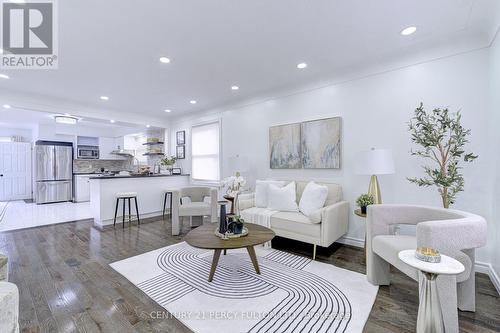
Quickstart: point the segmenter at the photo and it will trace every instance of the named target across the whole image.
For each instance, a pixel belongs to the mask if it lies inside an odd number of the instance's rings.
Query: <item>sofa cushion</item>
[[[301,234],[313,237],[319,238],[321,233],[321,225],[317,223],[313,223],[308,217],[299,212],[279,212],[272,215],[271,220],[271,227],[276,229],[289,230],[295,233]]]
[[[322,219],[323,209],[321,208],[316,210],[308,216],[308,217],[312,223],[321,223]]]
[[[326,186],[328,189],[328,194],[324,206],[328,206],[336,203],[342,201],[342,188],[339,184],[322,182],[316,182],[317,184]],[[309,181],[297,181],[296,184],[297,199],[296,197],[297,202],[300,202],[303,192]]]
[[[300,199],[299,205],[299,209],[304,215],[309,216],[319,209],[323,207],[327,197],[328,193],[328,188],[323,185],[319,185],[312,181],[306,185],[304,190]]]
[[[268,198],[269,184],[273,184],[279,187],[280,187],[284,186],[285,182],[284,181],[266,180],[257,180],[256,182],[255,197],[255,206],[260,208],[264,208],[268,207]]]
[[[211,215],[211,206],[209,203],[203,202],[190,202],[188,203],[184,203],[179,206],[179,216],[198,216]]]
[[[268,195],[268,208],[272,210],[281,211],[298,211],[298,207],[296,201],[295,202],[296,197],[295,182],[292,182],[287,185],[281,188],[273,184],[269,184]]]

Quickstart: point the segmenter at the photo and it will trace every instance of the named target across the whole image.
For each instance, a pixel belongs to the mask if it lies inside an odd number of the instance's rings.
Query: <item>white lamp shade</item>
[[[356,162],[356,166],[355,170],[356,174],[363,175],[376,175],[391,174],[395,173],[394,161],[393,158],[392,151],[387,149],[370,149],[372,150],[360,152],[357,157]]]

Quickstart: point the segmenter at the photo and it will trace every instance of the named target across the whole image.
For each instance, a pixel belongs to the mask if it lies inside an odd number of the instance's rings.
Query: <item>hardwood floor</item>
[[[109,263],[175,243],[181,241],[182,236],[176,237],[170,236],[170,222],[158,221],[125,228],[118,227],[114,230],[99,231],[91,227],[91,221],[81,221],[16,231],[0,233],[0,252],[8,255],[10,267],[9,280],[17,284],[20,291],[20,325],[23,332],[190,332],[175,318],[152,319],[149,314],[163,309],[110,267]],[[395,270],[391,286],[381,287],[364,332],[414,332],[418,302],[418,284]],[[461,332],[500,332],[500,298],[486,275],[477,274],[477,311],[473,313],[460,312]],[[317,260],[362,273],[366,270],[362,262],[363,250],[352,247],[335,244],[327,249],[318,249]],[[312,246],[279,238],[272,242],[274,247],[307,256],[311,256]],[[189,230],[185,225],[183,235]]]

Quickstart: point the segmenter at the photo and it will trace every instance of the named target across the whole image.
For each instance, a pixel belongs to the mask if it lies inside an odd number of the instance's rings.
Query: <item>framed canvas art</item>
[[[299,122],[294,124],[280,125],[278,126],[270,127],[269,132],[270,165],[270,169],[297,169],[301,168],[301,144],[300,137],[301,127]]]
[[[183,145],[181,145],[176,147],[176,158],[179,159],[185,159],[185,146]]]
[[[308,169],[336,169],[340,168],[341,162],[341,117],[330,118],[311,121],[301,123],[301,141],[302,163],[303,168]]]
[[[177,145],[184,145],[185,143],[185,131],[179,131],[177,132],[176,133],[176,141]]]

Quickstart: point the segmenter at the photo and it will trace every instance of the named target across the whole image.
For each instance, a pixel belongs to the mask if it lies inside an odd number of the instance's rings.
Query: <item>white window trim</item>
[[[193,128],[196,127],[211,124],[218,123],[219,133],[219,181],[214,181],[202,180],[193,178],[193,174],[192,171],[190,176],[192,184],[198,185],[215,186],[220,186],[222,179],[222,160],[223,162],[222,155],[222,121],[221,117],[216,119],[210,120],[194,124],[191,126],[190,141],[190,147],[191,169],[193,171],[193,151],[192,136]],[[216,155],[214,154],[207,154],[205,156]]]

